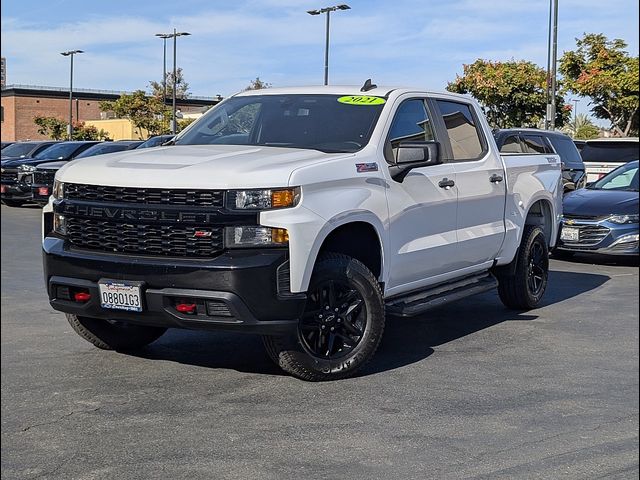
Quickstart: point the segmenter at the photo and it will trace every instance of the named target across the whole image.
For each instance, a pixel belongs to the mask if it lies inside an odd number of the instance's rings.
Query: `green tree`
[[[105,101],[100,103],[100,107],[102,111],[110,111],[120,118],[126,118],[130,120],[134,126],[141,132],[143,128],[151,136],[169,133],[168,125],[171,115],[171,111],[163,104],[162,99],[151,96],[147,96],[143,90],[138,90],[130,94],[124,94],[118,99],[114,101]]]
[[[68,122],[52,117],[46,117],[38,116],[34,118],[34,122],[38,127],[38,134],[45,135],[54,140],[66,140],[68,136],[67,131]],[[91,125],[87,126],[84,122],[77,122],[73,126],[72,140],[110,140],[106,131]]]
[[[272,87],[272,84],[267,82],[262,81],[259,77],[256,77],[255,79],[251,81],[249,85],[244,89],[246,91],[251,90],[255,90],[264,89]]]
[[[563,76],[565,86],[571,91],[586,97],[590,97],[593,107],[591,111],[598,118],[609,120],[613,128],[619,135],[626,136],[638,133],[639,81],[639,56],[632,57],[625,50],[627,44],[621,39],[608,40],[604,34],[586,34],[580,39],[576,39],[577,50],[564,52],[561,58],[559,69]]]
[[[456,76],[455,80],[447,85],[447,90],[457,93],[470,94],[481,103],[490,124],[497,128],[505,128],[535,126],[545,117],[546,107],[546,88],[547,76],[545,70],[531,62],[514,60],[506,62],[493,61],[478,59],[473,64],[463,65],[463,76]],[[570,109],[565,108],[564,99],[560,93],[556,97],[556,126],[561,127],[569,117]]]
[[[67,122],[53,117],[36,116],[34,119],[34,123],[38,128],[37,132],[41,135],[44,135],[54,140],[62,140],[67,138]]]
[[[181,99],[185,99],[189,97],[190,93],[188,92],[189,88],[189,84],[184,79],[182,68],[177,68],[176,73],[176,98]],[[164,89],[162,82],[151,81],[149,84],[151,88],[151,95],[161,100],[162,100]],[[168,100],[172,98],[173,86],[173,72],[168,72],[166,75],[166,97]]]
[[[577,114],[574,119],[569,122],[563,130],[575,139],[581,139],[585,140],[599,137],[599,129],[586,114]]]

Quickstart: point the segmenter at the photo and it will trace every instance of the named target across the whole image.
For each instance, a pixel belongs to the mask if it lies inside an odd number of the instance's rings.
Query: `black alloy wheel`
[[[527,284],[530,291],[533,296],[538,296],[544,288],[547,280],[548,262],[548,256],[541,242],[536,240],[531,246],[529,254],[529,259],[527,273]]]
[[[333,280],[329,280],[315,286],[314,290],[310,292],[305,311],[299,325],[298,332],[301,343],[312,356],[327,359],[336,359],[346,355],[356,347],[362,339],[366,326],[367,313],[365,303],[360,293],[345,283]]]

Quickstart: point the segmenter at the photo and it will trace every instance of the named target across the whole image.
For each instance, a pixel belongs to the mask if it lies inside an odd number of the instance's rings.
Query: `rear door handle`
[[[438,185],[442,188],[447,189],[447,190],[454,186],[455,186],[455,182],[446,178],[445,178],[441,180]]]
[[[495,174],[493,174],[490,178],[490,182],[493,183],[498,183],[503,181],[503,177],[499,175]]]

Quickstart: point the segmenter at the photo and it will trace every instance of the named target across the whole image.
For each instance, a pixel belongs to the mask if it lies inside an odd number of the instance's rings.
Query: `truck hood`
[[[271,187],[287,186],[292,171],[306,165],[340,157],[353,156],[349,153],[325,153],[315,150],[272,147],[225,145],[178,145],[120,152],[98,156],[88,162],[81,161],[71,162],[60,169],[57,175],[58,180],[69,183],[95,184],[128,187],[161,188],[192,188],[213,189]]]

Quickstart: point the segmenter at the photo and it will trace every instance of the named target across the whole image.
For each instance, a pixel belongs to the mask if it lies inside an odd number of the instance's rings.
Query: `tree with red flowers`
[[[565,87],[576,94],[590,98],[593,106],[591,111],[595,117],[610,121],[614,130],[621,136],[637,135],[639,115],[639,58],[630,56],[626,50],[627,44],[621,39],[608,40],[604,34],[584,34],[581,39],[576,39],[577,50],[564,52],[561,58],[559,69],[563,76]]]

